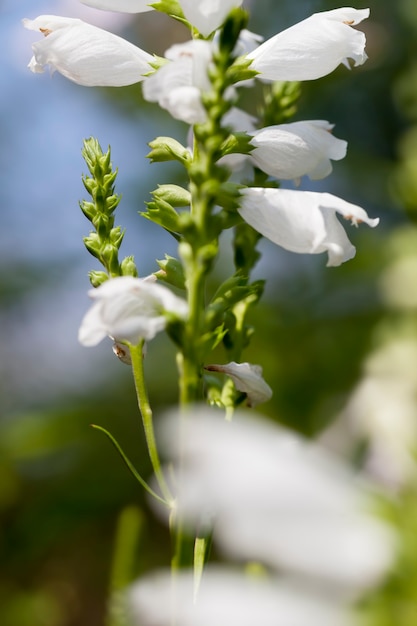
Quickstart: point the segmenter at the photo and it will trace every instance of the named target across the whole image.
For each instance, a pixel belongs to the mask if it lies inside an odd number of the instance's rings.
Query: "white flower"
[[[241,191],[242,196],[239,212],[243,219],[262,235],[287,250],[298,253],[316,254],[328,251],[328,266],[337,266],[355,256],[355,248],[350,242],[342,225],[336,217],[337,212],[355,225],[364,222],[374,228],[379,222],[379,218],[373,219],[369,218],[365,210],[328,193],[323,193],[282,189],[262,188],[247,188]]]
[[[218,412],[196,407],[189,411],[189,419],[178,424],[178,415],[173,414],[160,424],[160,440],[169,458],[173,457],[178,489],[178,510],[190,526],[196,524],[199,528],[208,516],[214,518],[214,541],[225,553],[237,558],[266,564],[280,572],[296,575],[306,583],[323,584],[352,596],[379,581],[391,563],[394,548],[393,533],[383,522],[369,513],[372,501],[370,489],[346,466],[342,465],[317,445],[260,418],[251,419],[245,414],[236,413],[233,422],[226,422]]]
[[[99,9],[127,13],[139,13],[154,10],[149,4],[153,4],[153,0],[80,0],[82,4]]]
[[[264,40],[263,36],[253,32],[243,28],[239,35],[238,40],[234,49],[233,54],[237,56],[247,55],[258,47]]]
[[[230,12],[233,8],[241,6],[243,0],[180,0],[181,7],[186,18],[202,35],[206,37],[221,26]]]
[[[187,303],[173,294],[168,288],[153,282],[154,276],[144,279],[124,276],[107,280],[97,288],[89,291],[89,296],[93,299],[94,303],[83,319],[79,331],[79,341],[86,346],[94,346],[107,336],[111,337],[117,342],[127,342],[137,346],[141,339],[149,340],[165,328],[167,322],[166,314],[172,314],[179,318],[185,318],[187,314]]]
[[[254,132],[250,143],[256,148],[251,152],[250,157],[256,166],[268,174],[280,179],[297,179],[306,174],[313,180],[324,178],[332,172],[332,165],[330,159],[339,160],[345,158],[347,147],[347,142],[334,137],[331,133],[333,126],[326,121],[320,120],[311,120],[266,127]]]
[[[367,441],[367,452],[364,460],[366,469],[372,477],[386,486],[396,489],[416,480],[417,468],[415,453],[417,449],[417,341],[406,337],[389,341],[370,355],[365,364],[365,373],[363,378],[355,389],[337,421],[332,426],[329,433],[324,435],[325,439],[334,438],[341,426],[347,428],[349,435],[343,433],[343,443],[349,442],[351,450],[360,441]]]
[[[337,604],[331,599],[314,595],[282,578],[276,580],[246,576],[241,573],[218,566],[207,566],[204,571],[202,582],[196,601],[193,597],[193,573],[187,570],[177,571],[174,580],[169,572],[161,571],[137,581],[129,590],[127,602],[130,617],[129,626],[169,626],[176,624],[183,626],[280,626],[345,626],[353,624],[342,604]]]
[[[365,51],[366,38],[363,33],[350,27],[369,17],[369,9],[357,9],[345,7],[315,14],[269,39],[248,55],[252,61],[251,68],[261,73],[259,78],[263,80],[282,81],[302,81],[320,78],[330,73],[342,63],[349,67],[348,58],[353,59],[355,66],[363,64],[367,58]]]
[[[206,119],[206,111],[201,102],[201,93],[211,89],[208,73],[208,67],[212,57],[212,48],[210,42],[199,40],[194,40],[181,44],[177,44],[168,49],[165,54],[168,62],[147,78],[143,85],[143,94],[145,99],[152,102],[156,102],[165,109],[175,118],[190,124],[203,123]]]
[[[272,390],[262,377],[262,367],[258,365],[254,365],[249,363],[241,363],[231,362],[224,365],[211,364],[204,367],[208,371],[214,371],[224,373],[232,379],[237,390],[247,394],[247,402],[248,406],[253,407],[258,404],[268,401],[272,396]]]
[[[123,39],[111,33],[86,23],[81,20],[50,15],[42,15],[33,20],[23,19],[24,28],[41,32],[45,36],[42,40],[34,43],[32,47],[34,54],[29,64],[30,69],[36,73],[43,73],[45,65],[49,65],[52,73],[57,70],[67,78],[81,85],[88,86],[121,86],[133,84],[143,80],[143,75],[151,70],[149,63],[153,62],[153,57],[144,51]]]

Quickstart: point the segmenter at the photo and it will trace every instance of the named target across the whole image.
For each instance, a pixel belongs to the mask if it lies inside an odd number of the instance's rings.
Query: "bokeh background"
[[[23,30],[21,19],[47,13],[78,17],[122,35],[148,51],[162,54],[171,43],[187,39],[185,28],[154,12],[137,17],[94,11],[72,0],[0,0],[0,27],[3,52],[0,58],[0,355],[0,625],[7,626],[98,626],[104,623],[107,592],[116,568],[113,557],[118,522],[141,526],[135,574],[169,561],[168,533],[150,513],[144,497],[106,437],[89,427],[94,422],[110,430],[145,476],[150,473],[129,369],[112,356],[110,342],[90,350],[77,343],[77,329],[87,306],[88,271],[99,267],[81,243],[90,228],[77,204],[85,195],[80,175],[87,170],[80,155],[83,137],[96,136],[104,148],[111,144],[113,164],[119,168],[117,191],[123,195],[116,222],[127,229],[122,253],[134,254],[141,276],[156,270],[155,259],[176,251],[168,235],[138,215],[158,182],[181,182],[181,171],[176,165],[150,165],[145,158],[148,142],[161,133],[185,141],[186,127],[142,100],[139,85],[121,89],[88,89],[71,83],[58,74],[32,75],[27,68],[35,33]],[[256,332],[246,359],[263,365],[265,378],[274,389],[273,400],[260,408],[263,413],[310,436],[321,434],[331,424],[348,419],[350,403],[365,378],[376,371],[381,384],[394,380],[407,381],[407,423],[412,434],[416,422],[417,302],[417,4],[415,0],[371,0],[367,3],[350,1],[355,8],[371,7],[371,19],[359,26],[367,33],[369,62],[350,72],[342,66],[326,78],[304,84],[297,119],[326,119],[335,124],[335,134],[349,141],[348,158],[335,164],[332,177],[318,183],[302,182],[302,188],[331,192],[366,208],[370,216],[382,218],[378,229],[347,229],[358,251],[355,259],[339,268],[326,268],[324,256],[294,255],[265,242],[255,276],[268,278],[264,299],[253,316]],[[337,8],[332,0],[256,0],[249,27],[266,38],[317,11]],[[156,414],[176,401],[175,354],[167,339],[160,335],[149,347],[146,363],[150,395]],[[414,592],[396,591],[404,611],[385,615],[383,625],[414,626],[417,613]],[[402,422],[404,391],[391,403],[392,422]],[[226,245],[216,270],[224,275],[230,258]],[[378,409],[378,396],[369,410]],[[416,581],[415,570],[408,577]]]

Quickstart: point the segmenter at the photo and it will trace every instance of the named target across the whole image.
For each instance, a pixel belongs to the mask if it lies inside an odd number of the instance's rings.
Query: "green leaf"
[[[129,470],[134,477],[150,495],[160,502],[165,505],[167,504],[164,499],[157,494],[152,489],[141,476],[136,469],[132,463],[124,452],[120,445],[111,433],[104,428],[100,426],[95,424],[91,424],[91,427],[104,433],[110,440],[114,446]]]

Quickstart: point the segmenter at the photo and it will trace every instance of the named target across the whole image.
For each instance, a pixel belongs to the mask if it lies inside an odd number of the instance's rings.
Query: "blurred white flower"
[[[175,295],[166,287],[153,282],[154,276],[144,279],[124,276],[107,280],[97,288],[89,291],[89,296],[95,301],[83,319],[79,331],[79,341],[86,346],[94,346],[107,336],[111,337],[117,343],[127,342],[136,346],[142,339],[150,340],[159,332],[165,328],[168,314],[182,319],[186,317],[188,310],[187,303]]]
[[[258,47],[264,40],[263,36],[243,28],[239,35],[237,43],[233,51],[234,56],[238,56],[247,55]]]
[[[139,13],[154,10],[149,4],[153,4],[153,0],[80,0],[82,4],[99,9],[127,13]]]
[[[201,526],[205,519],[214,518],[214,541],[226,553],[239,559],[259,561],[279,571],[298,575],[299,579],[325,585],[352,596],[380,580],[391,563],[394,545],[393,536],[385,524],[368,512],[372,504],[371,493],[347,466],[342,465],[315,444],[260,418],[250,419],[245,415],[237,413],[232,423],[226,422],[218,412],[195,408],[189,412],[189,420],[181,422],[181,432],[179,441],[178,416],[174,413],[160,423],[160,441],[169,459],[173,458],[178,474],[178,507],[188,524]]]
[[[266,127],[254,132],[250,143],[256,148],[250,154],[251,161],[266,173],[279,179],[298,179],[307,174],[312,180],[321,179],[329,175],[332,170],[331,160],[339,160],[345,157],[348,143],[335,137],[330,133],[333,127],[328,121],[318,120],[296,122]]]
[[[50,15],[42,15],[33,20],[24,19],[23,24],[27,29],[41,32],[45,36],[42,40],[34,43],[32,47],[34,54],[29,64],[29,68],[35,73],[44,73],[44,67],[48,64],[52,73],[57,70],[67,78],[78,84],[86,86],[123,86],[139,82],[145,79],[143,75],[151,70],[149,63],[153,62],[153,57],[144,51],[116,35],[75,18],[68,18]]]
[[[258,365],[254,365],[249,363],[241,363],[231,362],[224,365],[213,364],[204,366],[206,370],[224,373],[232,379],[237,390],[247,394],[247,402],[248,406],[253,407],[260,403],[268,401],[272,396],[272,390],[262,377],[262,367]]]
[[[182,44],[175,44],[164,53],[168,62],[147,78],[143,85],[143,94],[145,99],[152,102],[156,102],[165,109],[175,118],[190,124],[203,123],[206,119],[206,111],[201,101],[201,93],[211,89],[208,73],[208,67],[212,57],[212,46],[210,42],[199,40],[192,40]]]
[[[186,18],[202,35],[206,37],[221,26],[230,12],[233,8],[241,6],[243,0],[180,0],[181,7]]]
[[[248,54],[248,58],[252,59],[251,69],[257,70],[261,74],[259,78],[263,80],[282,81],[302,81],[320,78],[330,73],[342,63],[349,67],[348,58],[353,59],[355,66],[363,64],[367,58],[365,51],[365,34],[350,27],[369,17],[369,9],[356,9],[349,7],[344,7],[328,11],[317,13],[274,36],[266,41],[253,51]]]
[[[374,479],[380,481],[384,486],[396,489],[400,488],[417,477],[416,453],[417,449],[417,345],[415,338],[404,338],[393,339],[372,353],[366,361],[364,377],[353,392],[347,404],[332,427],[323,436],[325,441],[338,447],[337,439],[338,433],[343,426],[349,430],[343,433],[343,443],[350,442],[351,448],[353,443],[363,440],[367,442],[367,452],[365,460],[365,468]]]
[[[225,568],[209,566],[205,568],[196,603],[193,599],[193,573],[185,570],[176,573],[174,583],[170,572],[161,571],[140,580],[129,589],[127,600],[127,611],[130,617],[128,621],[129,626],[170,626],[175,623],[181,626],[253,626],[257,625],[268,626],[347,626],[352,624],[350,616],[342,604],[336,604],[332,598],[314,595],[282,578],[276,579],[252,578]]]
[[[371,219],[362,208],[347,202],[331,194],[283,189],[261,188],[246,188],[241,191],[241,201],[239,212],[243,219],[262,235],[278,245],[293,252],[315,254],[328,251],[328,266],[337,266],[355,256],[355,249],[349,240],[343,227],[336,217],[337,212],[355,225],[363,222],[374,228],[379,222],[379,218]]]

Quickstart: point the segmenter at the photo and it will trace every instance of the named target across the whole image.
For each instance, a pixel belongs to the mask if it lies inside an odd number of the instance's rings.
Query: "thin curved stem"
[[[136,346],[129,345],[132,364],[132,368],[138,404],[142,419],[149,455],[155,476],[164,499],[171,508],[173,504],[173,498],[162,471],[156,441],[153,423],[153,416],[149,401],[144,377],[143,358],[143,351],[144,341],[142,341]]]

